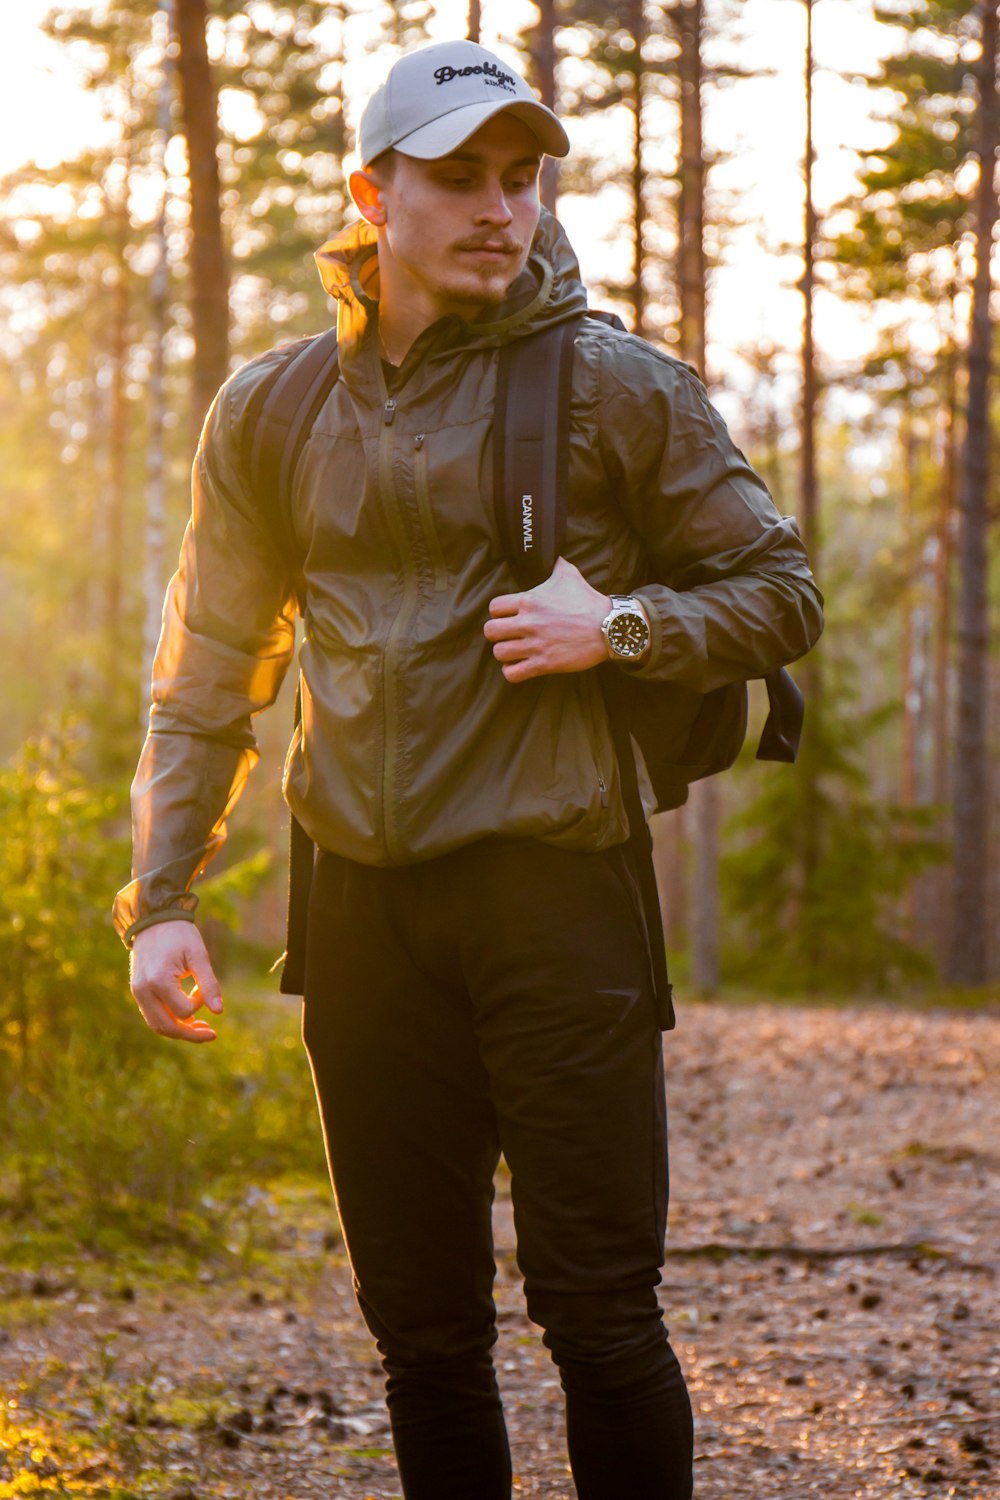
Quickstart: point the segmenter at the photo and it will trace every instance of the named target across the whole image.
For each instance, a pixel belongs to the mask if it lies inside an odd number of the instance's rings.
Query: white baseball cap
[[[544,153],[563,158],[570,150],[569,138],[554,112],[538,101],[526,81],[499,57],[474,42],[463,40],[425,46],[397,59],[386,79],[367,102],[359,127],[359,154],[365,166],[390,147],[422,160],[437,159],[455,150],[498,112],[506,111],[524,122],[534,133]]]

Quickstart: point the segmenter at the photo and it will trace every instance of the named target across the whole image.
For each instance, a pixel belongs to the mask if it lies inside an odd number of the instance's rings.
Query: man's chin
[[[522,266],[518,263],[512,266],[485,267],[456,278],[448,290],[451,297],[458,304],[466,303],[470,306],[498,306],[504,302],[515,282],[521,274]]]

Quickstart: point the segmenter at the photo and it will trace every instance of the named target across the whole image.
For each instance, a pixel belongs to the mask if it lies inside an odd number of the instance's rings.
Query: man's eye
[[[447,186],[455,188],[464,188],[470,186],[471,179],[467,177],[448,177],[444,179]]]

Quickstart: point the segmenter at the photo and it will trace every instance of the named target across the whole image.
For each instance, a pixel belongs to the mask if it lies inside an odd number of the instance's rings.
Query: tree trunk
[[[126,393],[126,368],[130,312],[129,271],[126,256],[129,232],[128,204],[131,173],[131,141],[126,141],[122,162],[122,176],[113,210],[115,258],[115,275],[111,311],[111,367],[107,491],[107,546],[104,627],[104,667],[106,702],[113,705],[119,701],[121,673],[122,594],[125,567],[124,546],[124,520],[126,500],[127,412]]]
[[[718,778],[709,778],[693,785],[689,794],[693,826],[692,845],[693,861],[690,905],[691,975],[693,988],[699,995],[710,996],[718,992],[720,981],[719,904],[719,859],[720,791]]]
[[[704,246],[705,173],[702,124],[702,62],[703,0],[678,0],[671,14],[680,44],[679,75],[680,123],[680,188],[678,198],[678,280],[680,299],[680,356],[696,367],[706,381],[706,272]],[[719,791],[717,782],[706,779],[691,788],[693,862],[691,900],[691,957],[693,986],[700,994],[716,994],[720,981],[719,930]]]
[[[188,270],[189,301],[195,349],[192,383],[192,419],[196,441],[213,398],[228,374],[229,338],[229,271],[222,230],[218,160],[217,94],[208,57],[206,41],[207,0],[172,0],[178,47],[177,59],[184,131],[187,142],[190,188],[191,234]]]
[[[944,396],[940,410],[941,423],[939,500],[934,524],[932,685],[931,736],[931,800],[935,804],[940,822],[935,831],[944,843],[949,837],[952,760],[952,636],[954,540],[958,485],[957,478],[959,420],[957,324],[955,314],[955,287],[949,296],[950,319],[943,358]],[[928,895],[928,930],[941,972],[947,969],[951,940],[950,867],[944,862],[929,871],[926,880]]]
[[[702,123],[702,73],[703,0],[680,0],[671,13],[680,43],[679,72],[680,104],[680,180],[678,202],[678,275],[680,310],[680,355],[706,378],[706,265],[704,243],[705,170]]]
[[[915,627],[920,587],[920,561],[915,532],[916,437],[914,428],[912,384],[908,376],[900,435],[902,465],[901,514],[901,547],[903,570],[900,669],[901,722],[899,784],[899,802],[903,808],[913,808],[917,802],[917,759],[918,725],[922,692]],[[906,941],[913,944],[918,894],[911,884],[905,892],[901,904],[902,933]]]
[[[145,729],[152,666],[161,624],[164,583],[164,539],[166,500],[165,413],[165,350],[169,311],[169,276],[167,230],[168,183],[165,156],[171,125],[172,82],[168,51],[170,35],[171,0],[158,0],[156,17],[161,63],[157,108],[158,122],[153,162],[160,178],[160,205],[154,233],[157,257],[150,288],[150,320],[153,345],[148,402],[149,424],[147,443],[147,496],[145,532],[143,671],[141,705],[141,726]]]
[[[629,0],[629,27],[634,43],[632,73],[633,81],[631,107],[633,118],[633,133],[631,175],[633,215],[633,262],[630,295],[633,312],[633,332],[641,337],[646,335],[645,293],[642,274],[644,255],[645,192],[644,145],[642,114],[644,66],[643,61],[643,49],[647,31],[644,0]]]
[[[977,141],[980,175],[976,199],[976,264],[970,316],[967,415],[960,495],[958,553],[960,575],[957,746],[954,782],[954,868],[952,945],[948,969],[951,982],[970,985],[986,982],[988,957],[988,819],[989,787],[987,731],[988,659],[988,501],[991,251],[997,216],[997,200],[994,182],[998,134],[998,98],[996,84],[998,20],[996,0],[984,0],[981,6],[982,55],[979,66]]]
[[[902,419],[901,443],[902,451],[902,482],[901,509],[904,580],[902,602],[900,679],[902,699],[899,798],[902,807],[914,807],[916,800],[916,757],[918,689],[915,674],[914,643],[914,589],[917,561],[914,531],[915,441],[911,395],[908,391]]]
[[[945,358],[945,378],[946,388],[942,417],[945,424],[939,509],[936,520],[935,582],[934,710],[933,750],[933,801],[942,806],[947,802],[950,788],[950,731],[949,670],[951,655],[953,528],[957,497],[957,473],[959,408],[958,403],[958,355],[954,326],[954,294],[951,299],[953,324]]]
[[[807,24],[805,79],[806,105],[806,135],[804,155],[804,178],[805,200],[802,291],[804,301],[802,363],[800,524],[813,569],[817,568],[819,552],[818,521],[818,496],[815,449],[817,390],[814,338],[814,263],[816,232],[816,216],[813,201],[814,140],[813,135],[813,56],[812,33],[813,0],[805,0]]]
[[[469,0],[467,27],[467,39],[476,43],[480,43],[481,21],[481,7],[480,0]]]
[[[817,388],[814,336],[814,270],[816,231],[816,217],[813,199],[814,144],[813,121],[813,0],[804,0],[807,20],[805,70],[806,126],[804,149],[804,214],[802,294],[803,298],[802,381],[800,425],[801,467],[800,471],[799,522],[814,574],[818,571],[820,550],[818,485],[815,447]],[[822,720],[822,681],[818,655],[813,651],[803,665],[803,685],[808,705],[803,753],[797,774],[802,778],[803,812],[801,835],[802,900],[804,912],[803,931],[803,953],[809,973],[818,979],[819,953],[812,913],[817,903],[821,842],[818,767],[813,749],[818,743],[809,728]]]
[[[556,106],[556,0],[535,0],[539,15],[538,23],[532,34],[533,79],[540,92],[542,102],[555,112]],[[548,156],[544,156],[540,179],[540,198],[546,208],[555,213],[559,188],[559,159]]]
[[[687,805],[655,816],[651,821],[654,855],[654,864],[660,899],[661,916],[668,952],[683,942],[688,929],[688,917],[686,863],[687,842],[685,832],[688,809]]]

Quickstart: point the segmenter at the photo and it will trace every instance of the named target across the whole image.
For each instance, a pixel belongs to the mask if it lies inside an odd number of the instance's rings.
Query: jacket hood
[[[575,254],[560,222],[543,207],[525,269],[511,287],[502,305],[473,320],[453,318],[458,343],[492,343],[538,331],[542,327],[585,312],[588,301]],[[344,358],[353,346],[359,346],[372,313],[377,312],[379,290],[376,230],[362,218],[322,245],[314,255],[324,288],[337,304],[338,341]]]

